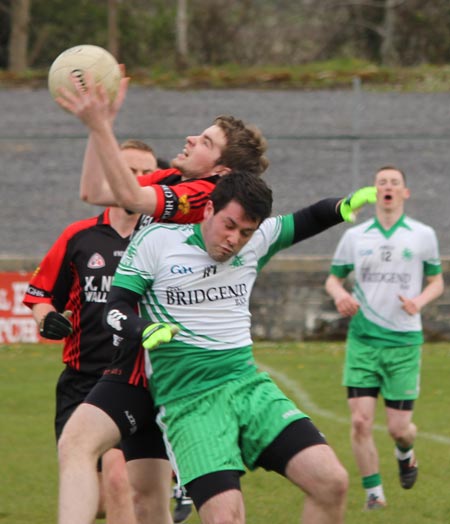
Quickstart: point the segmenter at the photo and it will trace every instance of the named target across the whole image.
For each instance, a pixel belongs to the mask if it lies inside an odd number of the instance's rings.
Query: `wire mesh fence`
[[[288,213],[326,196],[341,196],[362,185],[370,184],[377,168],[392,163],[405,170],[412,195],[407,207],[408,214],[431,225],[437,230],[442,255],[450,255],[450,93],[424,94],[377,93],[365,92],[356,80],[349,91],[322,91],[318,92],[234,90],[170,91],[132,87],[116,125],[118,139],[141,138],[152,144],[160,157],[170,159],[183,149],[186,136],[199,134],[218,114],[231,114],[258,125],[268,139],[270,166],[265,176],[274,191],[274,213]],[[23,256],[40,257],[68,223],[97,213],[99,209],[83,203],[78,198],[78,185],[87,133],[82,124],[55,105],[46,90],[9,89],[0,91],[0,184],[0,224],[0,257]],[[291,249],[291,254],[331,256],[344,226],[339,226]],[[369,216],[370,211],[363,211],[361,218]]]

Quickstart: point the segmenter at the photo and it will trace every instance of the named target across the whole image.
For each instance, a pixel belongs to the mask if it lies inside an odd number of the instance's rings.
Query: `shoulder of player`
[[[98,216],[94,216],[88,218],[77,221],[70,224],[64,229],[60,236],[66,238],[64,239],[69,240],[78,234],[102,224]]]
[[[219,176],[214,176],[205,178],[183,179],[181,173],[175,169],[168,169],[154,172],[148,175],[141,176],[139,182],[142,187],[151,186],[158,192],[164,192],[165,187],[178,194],[190,194],[205,193],[210,194],[219,180]]]
[[[405,215],[403,218],[403,223],[413,231],[422,231],[435,234],[435,231],[433,227],[420,221],[409,216]]]

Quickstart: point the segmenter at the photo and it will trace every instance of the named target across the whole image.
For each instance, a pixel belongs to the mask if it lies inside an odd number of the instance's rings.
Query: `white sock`
[[[382,485],[380,485],[370,488],[366,488],[366,498],[369,499],[371,495],[373,495],[379,500],[384,502],[386,501]]]
[[[413,453],[413,449],[412,448],[409,450],[405,452],[400,451],[396,446],[395,449],[395,455],[397,459],[401,461],[406,460],[411,458]]]

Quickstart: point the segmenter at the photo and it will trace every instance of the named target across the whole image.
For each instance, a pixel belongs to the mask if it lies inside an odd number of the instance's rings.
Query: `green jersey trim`
[[[442,273],[442,267],[439,260],[437,260],[432,262],[424,262],[424,274],[427,276],[433,276]]]
[[[352,264],[344,264],[340,265],[336,263],[340,261],[334,261],[334,262],[330,269],[330,273],[335,276],[339,278],[346,278],[354,269],[354,265]]]
[[[401,347],[422,345],[424,339],[422,331],[417,331],[401,332],[387,329],[372,322],[367,319],[360,310],[352,318],[350,322],[348,335],[349,337],[363,342],[377,348]]]
[[[128,269],[126,265],[121,268],[122,273],[120,274],[116,272],[113,278],[112,285],[130,290],[138,294],[143,295],[148,285],[152,285],[153,280],[149,277],[148,279],[143,278],[143,274],[137,275],[133,272],[132,275],[127,275]]]
[[[197,246],[201,249],[206,252],[207,251],[204,242],[201,232],[200,224],[198,223],[197,223],[193,225],[193,233],[191,236],[187,238],[186,243],[188,245]]]
[[[366,231],[368,231],[371,229],[378,229],[383,236],[388,239],[395,233],[395,231],[401,227],[404,227],[405,229],[412,230],[410,226],[405,222],[406,215],[404,213],[395,224],[389,229],[385,229],[380,223],[375,216],[373,223],[368,227]]]
[[[261,257],[258,262],[257,271],[259,272],[277,252],[290,246],[293,244],[295,228],[294,219],[292,214],[288,215],[280,216],[276,216],[277,225],[276,230],[277,240],[270,247],[266,255]]]

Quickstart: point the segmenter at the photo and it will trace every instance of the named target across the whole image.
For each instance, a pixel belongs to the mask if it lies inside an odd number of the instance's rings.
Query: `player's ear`
[[[410,198],[411,193],[410,192],[409,188],[406,188],[405,186],[404,193],[404,198],[405,200]]]
[[[212,201],[210,200],[208,200],[204,208],[204,212],[203,217],[205,221],[207,219],[214,214],[214,206]]]
[[[232,171],[231,168],[227,167],[223,165],[218,165],[214,167],[214,174],[217,175],[222,176],[227,175]]]

